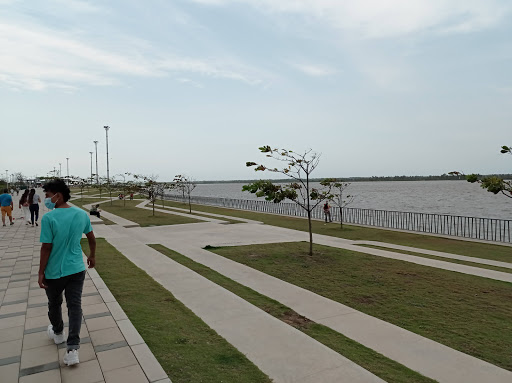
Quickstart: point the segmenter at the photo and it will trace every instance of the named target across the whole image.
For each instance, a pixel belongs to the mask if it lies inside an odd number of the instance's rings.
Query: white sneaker
[[[72,351],[67,351],[65,355],[64,356],[63,361],[65,365],[70,366],[74,365],[79,363],[79,357],[78,350],[70,350]]]
[[[50,339],[54,340],[55,344],[60,344],[65,342],[66,340],[65,331],[64,331],[60,334],[55,334],[53,330],[53,326],[50,324],[48,327],[47,334],[49,338]]]

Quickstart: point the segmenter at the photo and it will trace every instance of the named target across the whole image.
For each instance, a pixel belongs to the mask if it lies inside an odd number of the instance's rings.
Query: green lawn
[[[380,246],[368,245],[359,245],[359,246],[395,252],[405,254],[417,256],[449,262],[470,266],[483,268],[508,273],[512,273],[512,269],[490,265],[483,264],[479,263],[466,261],[427,254],[397,249],[393,249],[385,247]]]
[[[97,262],[96,269],[160,363],[168,375],[174,383],[190,383],[211,382],[270,383],[270,379],[242,354],[226,341],[181,303],[168,291],[155,281],[146,273],[137,267],[103,239],[97,239]],[[82,244],[84,252],[88,254],[87,240],[83,239]]]
[[[185,266],[237,295],[268,313],[303,332],[323,344],[344,356],[388,382],[401,383],[425,383],[434,381],[354,341],[331,329],[301,316],[288,307],[230,279],[211,269],[161,245],[149,245],[175,261]]]
[[[314,246],[315,256],[307,256],[308,244],[303,242],[216,248],[211,250],[216,253],[349,306],[366,313],[506,369],[512,370],[512,288],[512,284],[381,257],[318,245]]]
[[[204,222],[202,221],[169,213],[163,213],[156,211],[154,217],[152,211],[134,207],[143,201],[128,200],[124,201],[116,199],[112,201],[112,205],[108,202],[100,204],[100,209],[111,213],[137,223],[142,227],[191,223]],[[88,204],[103,201],[105,199],[84,198],[71,201],[76,205],[81,207]],[[156,204],[154,208],[159,208]],[[148,207],[152,207],[149,204]]]
[[[313,232],[320,234],[355,240],[371,240],[451,253],[512,263],[512,247],[453,239],[411,233],[407,233],[376,228],[347,225],[341,231],[339,223],[331,223],[326,225],[321,221],[313,221]],[[227,215],[260,221],[266,224],[304,231],[308,231],[306,219],[262,213],[192,204],[193,210]],[[188,208],[188,204],[171,201],[165,201],[170,206]]]
[[[188,211],[186,212],[181,211],[173,209],[174,208],[166,205],[165,204],[164,208],[169,210],[188,214],[195,215],[199,217],[203,217],[217,219],[222,220],[230,224],[234,224],[245,223],[244,221],[237,220],[226,218],[212,216],[204,214],[197,213],[195,212],[189,213]],[[159,205],[159,208],[162,208],[162,205]]]

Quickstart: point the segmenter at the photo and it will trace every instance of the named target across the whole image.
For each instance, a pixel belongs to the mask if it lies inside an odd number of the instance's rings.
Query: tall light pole
[[[63,177],[61,175],[61,165],[63,164],[59,163],[59,178]]]
[[[92,151],[88,153],[90,153],[91,160],[90,163],[91,168],[90,173],[91,173],[90,177],[91,183],[92,185],[93,179],[93,153]]]
[[[106,134],[106,146],[107,164],[107,181],[109,189],[109,193],[111,202],[112,205],[112,200],[110,183],[109,170],[109,159],[108,140],[108,132],[110,128],[109,126],[104,126],[104,127]]]
[[[69,186],[69,157],[66,158],[67,162],[67,183]]]
[[[98,154],[97,147],[98,141],[93,141],[95,145],[96,159],[96,183],[99,184],[98,166]]]

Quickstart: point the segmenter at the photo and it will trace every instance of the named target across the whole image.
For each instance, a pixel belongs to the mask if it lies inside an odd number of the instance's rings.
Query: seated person
[[[90,215],[94,215],[98,217],[99,218],[101,218],[100,215],[101,210],[99,208],[99,204],[97,205],[92,205],[90,212]]]

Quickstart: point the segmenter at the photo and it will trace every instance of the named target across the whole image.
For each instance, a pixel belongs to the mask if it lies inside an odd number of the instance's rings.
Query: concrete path
[[[512,269],[512,249],[511,254],[510,262],[503,262],[492,260],[475,257],[472,257],[449,253],[418,248],[406,246],[392,244],[375,241],[358,241],[353,241],[353,244],[358,245],[370,245],[383,247],[388,248],[391,250],[395,249],[431,255],[444,258],[460,260],[475,263],[500,267],[504,268],[508,268]]]
[[[346,240],[323,235],[314,235],[314,242],[323,245],[341,248],[387,258],[395,259],[418,264],[471,275],[512,283],[512,273],[503,272],[489,269],[480,268],[475,266],[471,266],[445,261],[389,251],[358,246],[347,242]]]
[[[131,261],[162,285],[220,335],[243,353],[276,383],[296,382],[305,383],[331,383],[384,382],[366,370],[296,329],[275,318],[232,293],[133,238],[132,234],[142,229],[123,229],[118,227],[113,230],[111,226],[100,226],[97,233],[105,238]],[[197,227],[196,223],[187,227]]]
[[[39,241],[40,227],[25,226],[22,220],[16,220],[14,226],[0,228],[0,383],[7,383],[64,383],[69,382],[76,383],[119,382],[130,383],[148,382],[171,383],[166,374],[145,343],[95,270],[88,270],[82,298],[83,312],[83,322],[81,334],[80,363],[77,367],[63,367],[62,360],[65,350],[65,345],[58,346],[47,338],[46,331],[49,323],[47,315],[47,300],[44,290],[40,289],[37,283],[40,245]],[[16,206],[14,217],[21,215]],[[66,319],[67,313],[64,302],[63,314]],[[45,208],[41,206],[41,215],[45,212]]]
[[[190,214],[187,212],[182,212],[172,211],[158,207],[155,203],[155,211],[163,213],[181,216],[194,219],[201,221],[215,223],[228,223],[222,220],[211,218]],[[152,211],[153,207],[149,206],[149,200],[145,200],[135,207],[139,208]]]
[[[247,223],[263,224],[262,222],[238,217],[225,215],[206,212],[198,211],[192,211],[198,214],[214,217],[226,219],[234,220]],[[168,206],[165,206],[165,208],[170,210],[177,211],[185,213],[189,213],[188,209],[181,208]]]
[[[123,247],[127,237],[146,243],[160,243],[190,258],[211,268],[232,279],[288,306],[302,315],[327,326],[364,345],[408,367],[440,382],[489,383],[512,382],[512,372],[500,368],[388,323],[316,294],[210,252],[201,249],[204,245],[221,246],[296,241],[305,240],[308,233],[264,225],[231,225],[227,227],[223,225],[204,224],[204,225],[183,225],[179,227],[156,227],[125,230],[119,229],[115,234],[106,232],[101,227],[100,231],[125,253],[131,251],[135,253],[143,251]],[[334,242],[325,243],[330,246],[347,247],[357,247],[336,238]],[[315,237],[318,242],[329,242],[324,238]],[[160,275],[163,284],[168,276]]]

